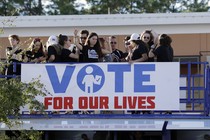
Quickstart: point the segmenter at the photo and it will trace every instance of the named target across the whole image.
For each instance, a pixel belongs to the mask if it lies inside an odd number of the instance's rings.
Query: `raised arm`
[[[79,50],[82,50],[83,48],[83,47],[80,43],[79,45],[79,40],[78,31],[79,30],[75,29],[74,34],[74,43]]]
[[[109,42],[109,38],[105,38],[105,40],[106,44],[107,44],[105,49],[102,49],[102,53],[105,54],[111,54],[112,52],[112,48]]]

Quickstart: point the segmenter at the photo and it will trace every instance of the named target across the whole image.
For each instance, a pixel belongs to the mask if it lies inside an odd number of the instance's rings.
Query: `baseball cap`
[[[139,40],[140,38],[139,34],[135,33],[133,33],[128,41],[129,42],[133,40]]]
[[[47,46],[47,47],[51,45],[58,44],[58,40],[57,36],[53,35],[49,37],[46,44]]]

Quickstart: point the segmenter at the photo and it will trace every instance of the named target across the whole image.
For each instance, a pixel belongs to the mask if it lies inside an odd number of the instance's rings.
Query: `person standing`
[[[62,48],[61,55],[61,62],[65,62],[74,63],[78,61],[79,57],[79,55],[77,51],[75,49],[74,51],[74,47],[72,50],[69,49],[71,45],[71,40],[68,36],[60,34],[58,38],[58,44],[62,46],[63,50]],[[80,112],[78,111],[67,110],[65,113],[66,114],[77,114]]]
[[[140,38],[140,39],[147,45],[149,52],[154,45],[155,45],[154,42],[154,37],[152,33],[152,30],[146,30],[142,32]],[[148,58],[148,62],[154,62],[154,58]]]
[[[140,37],[139,34],[135,33],[133,33],[128,41],[129,43],[130,41],[129,52],[129,53],[127,57],[126,58],[127,61],[132,63],[135,62],[146,62],[148,59],[148,50],[145,43],[141,40],[140,41]]]
[[[6,57],[8,65],[7,69],[6,70],[6,75],[20,75],[21,73],[21,64],[20,64],[22,61],[22,50],[19,45],[20,41],[19,36],[17,35],[10,35],[8,38],[8,39],[10,43],[11,47],[7,47],[6,52]]]
[[[77,37],[78,30],[76,30],[74,31],[75,39],[75,44],[80,51],[82,52],[83,56],[83,62],[87,62],[85,63],[92,62],[99,62],[99,60],[103,57],[101,47],[99,42],[99,38],[97,34],[94,32],[90,33],[88,37],[87,38],[86,43],[83,45],[81,45],[78,41],[78,35]]]
[[[102,51],[97,33],[93,32],[89,34],[84,45],[81,45],[79,42],[78,30],[75,30],[74,33],[74,43],[78,49],[79,49],[82,54],[82,62],[80,59],[80,62],[87,63],[91,62],[95,63],[96,62],[100,62],[100,60],[101,60],[103,56]],[[82,114],[90,114],[90,112],[88,111],[82,111]]]
[[[126,58],[127,61],[131,63],[142,62],[147,62],[148,58],[148,48],[147,48],[145,43],[141,40],[140,41],[140,37],[139,34],[135,33],[133,33],[128,41],[129,43],[130,41],[129,49],[129,53],[127,57]],[[140,111],[131,111],[132,114],[139,114],[142,112]],[[148,111],[143,111],[142,110],[143,114],[148,113],[150,112]]]
[[[103,56],[103,59],[99,61],[104,62],[112,62],[113,61],[112,56],[111,52],[112,54],[112,49],[109,43],[106,39],[102,38],[99,38],[99,41],[101,48]]]
[[[60,33],[59,37],[59,41],[58,42],[63,48],[61,54],[61,62],[77,62],[77,61],[79,57],[77,52],[73,52],[74,50],[71,51],[69,48],[71,45],[71,41],[69,37],[65,35],[61,35]]]
[[[27,50],[25,54],[26,59],[27,57],[27,62],[33,62],[38,63],[45,62],[45,61],[47,58],[47,56],[43,46],[40,38],[37,38],[33,39],[33,40]]]
[[[159,44],[157,48],[151,48],[151,50],[149,52],[149,57],[151,58],[155,57],[157,58],[157,62],[173,62],[174,52],[172,47],[171,46],[172,41],[171,37],[166,34],[161,34],[160,36],[159,34],[158,42]],[[165,114],[172,114],[172,112],[170,111],[166,111]]]
[[[124,44],[125,50],[124,55],[125,59],[128,55],[130,46],[130,42],[127,41],[130,40],[130,36],[126,36],[124,39]]]
[[[51,35],[53,36],[50,36],[47,42],[48,56],[48,62],[50,63],[61,62],[61,56],[62,46],[58,44],[58,40],[57,36]]]
[[[110,38],[110,42],[109,42],[112,48],[113,62],[118,62],[125,61],[125,59],[123,58],[125,58],[124,55],[124,54],[121,50],[117,49],[117,38],[115,36],[111,36]]]
[[[173,61],[174,53],[173,48],[171,46],[172,41],[171,37],[166,34],[161,34],[158,39],[159,45],[157,48],[152,48],[149,53],[149,56],[150,58],[157,57],[157,62],[171,62]]]
[[[87,38],[89,34],[89,31],[87,30],[81,30],[80,33],[80,45],[84,46],[86,42]],[[79,51],[79,62],[83,62],[83,55],[81,51]]]

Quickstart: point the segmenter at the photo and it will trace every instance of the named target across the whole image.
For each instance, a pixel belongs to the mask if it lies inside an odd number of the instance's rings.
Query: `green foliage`
[[[130,13],[161,13],[180,12],[201,12],[208,11],[208,0],[182,0],[114,0],[116,1],[108,0],[87,0],[88,4],[92,5],[91,6],[89,10],[85,10],[90,14],[106,14],[110,12],[112,14],[117,14],[123,13],[121,14]]]
[[[31,130],[14,131],[9,132],[11,133],[10,137],[7,136],[3,133],[0,134],[0,139],[3,140],[40,140],[42,139],[42,135],[43,133],[39,131],[33,130],[33,128],[31,128]]]
[[[172,11],[172,4],[174,0],[163,0],[159,1],[149,0],[139,0],[141,1],[137,1],[136,4],[138,6],[136,6],[140,13],[167,13]]]
[[[20,8],[19,9],[20,12],[18,12],[22,14],[20,15],[43,15],[44,13],[43,9],[42,0],[37,0],[39,1],[33,0],[29,0],[25,1],[21,0],[15,0],[18,2],[15,4],[19,5]]]
[[[7,1],[9,0],[4,0],[0,1],[0,15],[5,16],[18,15],[17,10],[15,6],[14,0],[10,0],[10,2]]]
[[[81,5],[78,1],[74,0],[48,0],[49,4],[47,5],[43,5],[42,0],[26,0],[28,1],[20,0],[2,0],[0,3],[0,15],[8,16],[15,15],[43,15],[47,14],[52,15],[61,15],[84,14],[116,14],[139,13],[159,13],[182,12],[203,12],[208,11],[210,7],[208,5],[208,0],[85,0],[89,6]]]
[[[17,119],[17,121],[14,121],[15,119],[20,117],[20,113],[19,111],[20,107],[25,107],[23,106],[28,105],[30,110],[35,110],[41,112],[45,111],[44,110],[44,104],[35,99],[38,96],[46,96],[48,93],[45,88],[43,84],[40,83],[38,79],[34,79],[29,83],[22,83],[19,78],[15,78],[9,79],[0,78],[0,104],[1,102],[0,111],[0,122],[5,124],[9,127],[17,126],[21,126],[22,122]],[[16,132],[18,131],[11,131],[13,132],[15,137],[11,137],[9,138],[5,135],[4,134],[0,135],[0,139],[3,140],[22,140],[26,139],[31,140],[40,140],[41,134],[41,132],[34,130],[31,127],[31,130],[23,131],[23,130]],[[14,119],[10,119],[9,116],[11,116],[15,117]]]
[[[42,0],[26,0],[28,1],[22,0],[4,0],[0,1],[0,15],[5,16],[10,16],[27,15],[41,15],[45,14],[44,11],[43,7]]]
[[[48,12],[47,13],[51,15],[67,15],[78,14],[78,10],[76,10],[75,2],[76,0],[51,0],[52,4],[50,4],[46,7],[48,10]]]
[[[186,8],[183,9],[183,12],[203,12],[208,11],[209,7],[208,4],[208,0],[193,0],[189,1],[190,0],[186,1],[181,1],[181,5]]]
[[[120,13],[124,14],[125,13],[129,13],[130,7],[131,6],[133,5],[133,1],[131,0],[114,0],[116,1],[110,0],[87,0],[87,4],[88,2],[91,6],[89,10],[87,11],[91,14],[108,14],[106,13],[115,14]]]
[[[29,83],[22,83],[19,78],[5,79],[1,78],[0,81],[0,100],[1,104],[0,109],[0,120],[10,126],[11,125],[13,125],[8,117],[9,116],[11,115],[19,117],[19,108],[28,105],[30,110],[37,110],[42,111],[45,109],[44,108],[43,104],[35,99],[37,95],[38,96],[44,96],[48,93],[47,92],[42,84],[40,84],[39,80],[35,79],[33,80]]]

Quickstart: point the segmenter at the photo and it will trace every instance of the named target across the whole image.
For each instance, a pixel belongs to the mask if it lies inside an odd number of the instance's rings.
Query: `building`
[[[4,33],[1,36],[1,43],[2,49],[1,54],[1,58],[5,58],[4,51],[5,47],[9,45],[6,37],[10,34],[18,34],[21,38],[23,43],[22,46],[27,48],[27,43],[30,42],[30,38],[37,37],[42,37],[45,42],[48,36],[63,33],[72,36],[74,28],[81,29],[86,29],[97,32],[101,36],[117,35],[119,44],[118,48],[124,50],[122,41],[125,35],[129,35],[135,32],[141,33],[144,29],[153,29],[158,33],[163,33],[170,34],[173,40],[173,47],[178,61],[192,61],[194,62],[205,61],[207,57],[202,57],[208,54],[210,47],[210,22],[209,13],[172,13],[168,14],[142,14],[120,15],[89,15],[55,16],[46,16],[12,17],[1,17],[1,21]],[[148,116],[123,116],[117,117],[113,115],[103,117],[99,115],[91,116],[82,116],[82,118],[76,115],[68,116],[53,116],[52,114],[50,119],[33,117],[24,119],[24,124],[23,128],[28,129],[32,126],[36,129],[45,131],[51,135],[56,131],[94,131],[98,130],[103,131],[139,131],[137,130],[147,131],[151,134],[157,135],[167,140],[172,139],[172,135],[176,135],[176,139],[190,139],[195,138],[199,135],[204,136],[205,135],[209,135],[208,131],[197,131],[200,130],[210,130],[210,121],[208,115],[209,108],[208,99],[204,97],[209,94],[205,81],[209,81],[208,77],[208,73],[205,73],[205,70],[209,71],[206,65],[202,67],[200,63],[191,64],[188,63],[181,65],[181,74],[186,74],[186,77],[194,80],[184,80],[181,90],[185,90],[184,94],[188,93],[183,97],[182,104],[187,107],[193,110],[188,112],[190,115],[183,113],[184,115],[178,113],[177,117],[175,113],[171,116],[167,115]],[[1,130],[7,130],[8,128],[3,124],[1,124]],[[191,103],[191,94],[196,96]],[[193,134],[188,134],[189,130],[195,130]],[[201,79],[196,80],[193,78],[201,76]],[[201,108],[201,112],[195,109],[196,107]],[[57,136],[63,134],[58,132]],[[194,86],[195,82],[199,86]],[[187,106],[187,102],[192,105]],[[185,130],[187,132],[179,131],[181,130]],[[48,135],[46,134],[46,140]],[[195,104],[199,106],[194,106]]]
[[[199,57],[201,52],[208,52],[210,49],[210,24],[209,11],[204,13],[172,13],[160,14],[162,13],[154,14],[127,14],[105,15],[79,15],[57,16],[31,16],[9,17],[0,17],[0,27],[2,27],[3,31],[0,36],[1,38],[1,50],[5,50],[9,43],[7,39],[8,35],[12,34],[16,34],[20,36],[22,41],[21,46],[26,48],[30,42],[30,38],[37,37],[42,37],[44,43],[49,35],[54,35],[65,34],[73,37],[73,32],[75,28],[80,30],[85,29],[96,32],[101,36],[105,36],[116,35],[118,38],[118,47],[122,50],[124,50],[123,40],[126,35],[130,35],[135,32],[140,33],[146,29],[152,29],[156,32],[160,34],[165,33],[170,34],[173,40],[172,44],[175,52],[175,56],[188,57],[190,56],[195,57]],[[5,51],[0,51],[0,58],[5,58]]]

